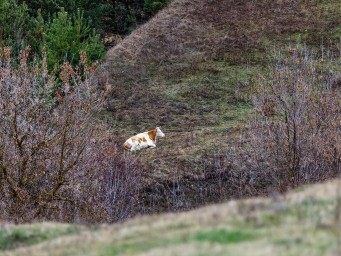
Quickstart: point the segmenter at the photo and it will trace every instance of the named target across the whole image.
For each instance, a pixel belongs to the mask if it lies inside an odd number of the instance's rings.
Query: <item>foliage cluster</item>
[[[95,33],[95,30],[90,28],[89,24],[86,20],[82,11],[78,10],[73,14],[70,14],[62,8],[56,13],[51,15],[49,19],[44,18],[41,10],[39,9],[33,14],[29,5],[24,2],[20,3],[14,0],[5,0],[0,3],[0,46],[8,46],[12,48],[14,56],[18,56],[21,51],[27,46],[31,46],[31,51],[35,53],[36,57],[45,49],[47,53],[49,61],[48,66],[50,70],[54,69],[54,73],[57,74],[60,66],[64,61],[68,61],[74,65],[80,62],[79,52],[83,51],[87,53],[89,62],[93,62],[101,58],[104,53],[104,47],[100,42],[99,35]]]
[[[138,24],[146,20],[150,17],[158,10],[165,6],[170,0],[160,0],[132,1],[120,0],[114,1],[102,0],[95,2],[88,0],[77,1],[55,0],[34,0],[30,1],[4,0],[0,2],[0,46],[11,46],[16,56],[27,46],[30,46],[32,51],[38,56],[45,48],[48,56],[50,70],[58,70],[60,65],[65,61],[75,64],[79,62],[79,52],[84,50],[87,54],[90,62],[94,62],[102,57],[104,53],[104,47],[100,40],[100,34],[125,34],[129,32]]]

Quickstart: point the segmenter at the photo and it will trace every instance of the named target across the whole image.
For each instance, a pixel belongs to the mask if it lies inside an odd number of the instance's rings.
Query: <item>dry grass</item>
[[[337,255],[337,249],[338,229],[335,221],[336,195],[339,180],[335,180],[327,183],[305,187],[282,196],[276,196],[271,199],[257,198],[239,201],[232,201],[222,204],[209,206],[185,213],[157,215],[137,218],[123,223],[110,226],[103,226],[99,230],[84,232],[78,235],[64,236],[32,246],[6,252],[2,255],[123,255],[262,255]]]

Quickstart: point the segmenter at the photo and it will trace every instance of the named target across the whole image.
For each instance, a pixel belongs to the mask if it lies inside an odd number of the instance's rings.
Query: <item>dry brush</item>
[[[94,222],[113,221],[128,217],[133,213],[132,208],[136,203],[136,197],[138,193],[139,175],[134,163],[134,159],[125,157],[115,149],[115,145],[110,142],[103,126],[97,117],[103,103],[103,92],[98,90],[96,79],[91,74],[92,68],[87,66],[86,56],[82,54],[82,64],[80,68],[74,68],[68,63],[63,64],[58,80],[47,73],[45,56],[41,61],[29,62],[29,48],[24,49],[18,62],[12,61],[10,48],[2,48],[0,54],[0,219],[15,222],[24,222],[36,220],[54,220],[72,222]]]

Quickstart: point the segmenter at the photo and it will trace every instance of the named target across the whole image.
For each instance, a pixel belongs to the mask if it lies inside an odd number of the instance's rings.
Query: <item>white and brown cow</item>
[[[158,126],[154,129],[146,132],[140,133],[128,139],[123,145],[124,148],[128,150],[133,151],[140,150],[144,148],[155,148],[156,146],[156,141],[157,137],[164,137],[165,135]]]

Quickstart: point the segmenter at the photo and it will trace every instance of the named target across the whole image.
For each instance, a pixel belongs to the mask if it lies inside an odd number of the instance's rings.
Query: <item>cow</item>
[[[124,148],[131,151],[131,152],[145,148],[155,148],[156,146],[156,141],[157,137],[165,137],[165,135],[158,126],[154,129],[146,132],[140,133],[132,137],[125,141],[123,145]]]

